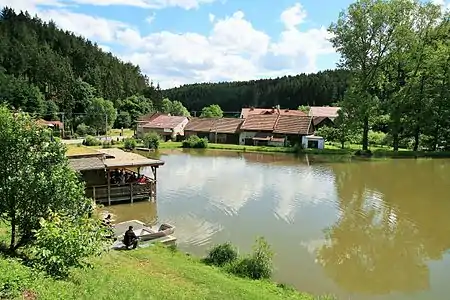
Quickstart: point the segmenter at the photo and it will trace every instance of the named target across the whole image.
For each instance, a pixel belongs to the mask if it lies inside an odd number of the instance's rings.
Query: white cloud
[[[300,3],[288,8],[278,17],[283,21],[285,28],[276,39],[271,38],[268,34],[254,27],[241,10],[229,16],[218,18],[210,13],[209,18],[213,26],[208,35],[202,35],[194,32],[176,33],[164,31],[142,35],[138,28],[126,23],[93,15],[87,15],[70,11],[71,6],[62,7],[61,4],[78,4],[95,2],[91,0],[72,0],[68,1],[46,0],[19,0],[14,2],[12,8],[29,10],[32,14],[37,13],[45,21],[53,19],[57,25],[66,30],[72,31],[96,42],[125,60],[138,64],[147,75],[163,87],[169,87],[187,83],[211,81],[244,80],[296,74],[303,72],[317,72],[316,60],[321,55],[334,52],[327,39],[329,35],[324,27],[302,30],[297,27],[306,19],[306,13]],[[160,8],[164,6],[178,6],[186,9],[194,8],[203,3],[209,3],[214,0],[127,0],[127,5]],[[106,5],[123,4],[126,0],[97,0],[95,5]],[[8,0],[0,0],[0,5],[11,5]],[[123,49],[116,53],[114,49]]]
[[[291,7],[282,12],[281,16],[280,17],[281,20],[284,24],[287,29],[293,29],[300,24],[303,23],[307,16],[307,14],[303,7],[300,3],[296,3]]]

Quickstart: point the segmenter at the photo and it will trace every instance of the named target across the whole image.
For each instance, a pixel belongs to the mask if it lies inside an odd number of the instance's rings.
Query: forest
[[[280,78],[245,81],[237,82],[205,83],[191,84],[171,89],[163,90],[163,95],[171,99],[176,99],[180,101],[192,111],[199,111],[204,107],[214,103],[218,105],[225,111],[230,111],[235,112],[240,111],[242,107],[272,107],[279,104],[282,108],[296,109],[300,106],[322,106],[335,104],[343,99],[348,83],[351,74],[345,70],[327,70],[311,74],[300,74],[296,76],[285,76]]]

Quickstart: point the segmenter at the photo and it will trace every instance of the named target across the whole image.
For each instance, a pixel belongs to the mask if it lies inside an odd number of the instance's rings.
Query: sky
[[[139,65],[142,71],[163,88],[168,88],[190,83],[247,80],[315,72],[334,68],[339,58],[329,41],[328,26],[338,18],[339,12],[347,7],[353,0],[305,0],[301,1],[289,0],[0,0],[0,7],[9,6],[17,11],[26,10],[32,15],[36,14],[45,21],[53,20],[60,28],[74,32],[96,42],[100,47],[125,61]],[[443,5],[449,5],[449,0],[432,0]]]

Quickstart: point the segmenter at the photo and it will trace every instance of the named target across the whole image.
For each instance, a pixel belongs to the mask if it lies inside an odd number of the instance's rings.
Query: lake
[[[167,163],[158,170],[158,198],[156,204],[148,202],[113,206],[108,208],[119,220],[139,219],[149,222],[169,222],[175,224],[179,248],[202,257],[213,244],[230,241],[238,247],[241,253],[249,252],[256,236],[264,236],[274,249],[274,280],[292,285],[299,290],[316,294],[332,293],[341,299],[399,300],[406,299],[446,299],[450,293],[450,254],[450,160],[415,160],[411,159],[349,162],[322,162],[310,156],[296,157],[292,155],[225,152],[185,152],[174,150],[160,158]]]

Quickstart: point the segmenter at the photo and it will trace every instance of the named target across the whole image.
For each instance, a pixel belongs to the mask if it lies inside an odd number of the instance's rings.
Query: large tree
[[[100,98],[94,98],[91,103],[86,109],[86,124],[94,129],[98,132],[105,130],[105,132],[112,127],[114,123],[117,116],[117,112],[114,107],[113,103],[111,101]]]
[[[200,117],[203,118],[219,118],[223,117],[223,112],[220,106],[216,104],[212,104],[202,109]]]
[[[388,63],[395,38],[403,31],[407,19],[410,18],[414,3],[408,0],[394,0],[390,1],[380,0],[359,0],[349,6],[347,10],[341,13],[336,23],[331,24],[329,30],[332,35],[331,42],[341,56],[340,67],[351,71],[353,76],[352,85],[353,97],[346,97],[347,101],[343,101],[343,106],[352,119],[359,123],[363,129],[362,144],[363,150],[368,150],[368,135],[370,127],[370,118],[377,113],[379,101],[379,91],[383,81],[382,72]]]
[[[0,220],[8,223],[11,229],[10,249],[14,250],[18,247],[25,244],[33,234],[33,230],[39,229],[39,221],[41,217],[46,218],[51,211],[66,213],[74,217],[83,215],[88,211],[89,202],[84,195],[84,187],[73,170],[69,167],[65,152],[65,147],[59,142],[54,140],[47,128],[39,127],[36,122],[24,113],[12,113],[5,107],[0,107],[0,170]]]

